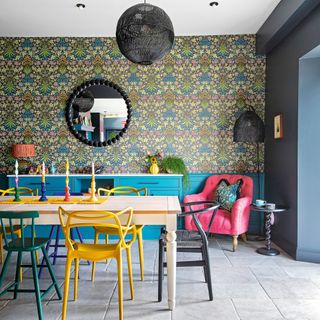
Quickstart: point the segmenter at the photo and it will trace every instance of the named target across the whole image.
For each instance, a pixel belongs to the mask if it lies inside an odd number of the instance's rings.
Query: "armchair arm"
[[[200,193],[196,194],[187,195],[184,197],[184,201],[183,201],[184,203],[195,202],[202,201],[206,201],[207,199],[203,193]]]
[[[238,235],[244,233],[248,231],[248,227],[250,214],[251,197],[242,197],[237,200],[234,204],[231,211],[232,235]]]

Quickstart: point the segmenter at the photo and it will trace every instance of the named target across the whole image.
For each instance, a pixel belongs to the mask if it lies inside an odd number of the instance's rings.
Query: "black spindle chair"
[[[177,252],[198,253],[202,255],[202,260],[191,260],[177,261],[176,267],[203,267],[206,282],[208,287],[209,297],[210,301],[213,300],[213,296],[211,279],[209,255],[208,245],[208,241],[206,233],[203,229],[198,217],[198,215],[212,210],[212,215],[207,229],[209,231],[217,211],[220,205],[214,201],[200,201],[198,202],[193,202],[181,204],[182,213],[178,214],[181,218],[191,214],[194,223],[198,231],[178,230],[177,233]],[[158,301],[162,301],[162,289],[163,285],[164,269],[168,265],[164,260],[164,251],[166,251],[165,230],[164,229],[159,241],[159,261],[158,284]]]

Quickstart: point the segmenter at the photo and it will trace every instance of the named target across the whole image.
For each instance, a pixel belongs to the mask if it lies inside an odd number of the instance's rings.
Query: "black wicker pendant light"
[[[265,133],[265,129],[264,124],[262,120],[251,106],[251,110],[244,111],[236,121],[234,127],[234,133],[233,138],[234,142],[245,142],[258,143],[264,141]]]
[[[131,62],[143,65],[149,65],[162,59],[172,48],[174,41],[174,31],[172,23],[168,15],[160,8],[144,2],[133,6],[126,10],[121,16],[117,24],[116,39],[121,53]]]

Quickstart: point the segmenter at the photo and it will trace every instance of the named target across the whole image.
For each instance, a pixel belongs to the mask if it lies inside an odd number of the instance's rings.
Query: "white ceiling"
[[[115,36],[115,31],[118,18],[129,7],[143,1],[139,0],[66,0],[0,0],[0,36],[73,36],[77,37],[102,36]],[[231,34],[255,34],[281,0],[220,0],[218,7],[209,7],[210,0],[150,0],[147,2],[156,5],[165,10],[172,20],[176,35],[208,35]],[[85,10],[80,10],[75,6],[78,2],[86,4]]]

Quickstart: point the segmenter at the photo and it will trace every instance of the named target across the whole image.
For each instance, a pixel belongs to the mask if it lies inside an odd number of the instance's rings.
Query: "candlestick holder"
[[[20,202],[21,200],[19,190],[19,189],[16,185],[15,190],[15,197],[13,201],[16,202]]]
[[[98,200],[95,194],[96,192],[96,186],[94,178],[92,178],[91,185],[91,196],[89,200],[89,201],[93,202],[97,202]]]
[[[48,197],[47,199],[45,192],[46,194],[46,186],[45,182],[41,182],[41,196],[39,200],[40,201],[48,201]]]
[[[67,185],[66,184],[65,191],[65,196],[64,200],[65,202],[69,202],[71,201],[70,192],[70,187]]]

